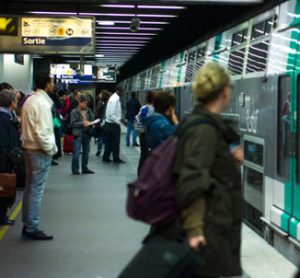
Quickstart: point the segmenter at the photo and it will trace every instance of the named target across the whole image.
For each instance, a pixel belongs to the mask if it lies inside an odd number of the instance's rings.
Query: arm
[[[78,117],[77,113],[74,109],[71,113],[71,127],[74,128],[84,128],[84,122],[82,118],[80,117]]]

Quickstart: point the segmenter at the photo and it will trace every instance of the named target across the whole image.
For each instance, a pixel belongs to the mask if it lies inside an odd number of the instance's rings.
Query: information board
[[[94,18],[64,17],[24,17],[14,18],[8,22],[6,17],[0,17],[0,52],[13,53],[55,54],[93,54],[95,51],[94,28]],[[10,29],[13,28],[14,32]],[[11,34],[17,34],[14,36]]]
[[[97,68],[96,66],[97,74],[96,72],[97,80],[98,82],[109,83],[115,83],[116,81],[116,70],[115,66],[98,66]]]

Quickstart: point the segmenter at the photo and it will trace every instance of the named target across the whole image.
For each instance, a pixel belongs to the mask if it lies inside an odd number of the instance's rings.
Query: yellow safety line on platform
[[[21,200],[10,216],[11,221],[12,220],[15,220],[19,213],[22,207],[22,202]],[[3,226],[0,230],[0,242],[3,239],[8,230],[10,226],[8,225]]]

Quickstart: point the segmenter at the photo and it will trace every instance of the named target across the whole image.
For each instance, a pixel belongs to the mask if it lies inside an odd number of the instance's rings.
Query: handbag
[[[16,195],[16,174],[12,173],[0,173],[0,197],[10,198],[14,198]]]
[[[135,256],[118,277],[121,278],[173,278],[188,278],[195,277],[195,273],[197,273],[201,267],[202,264],[201,255],[192,251],[186,242],[182,240],[174,240],[154,239],[147,242]]]

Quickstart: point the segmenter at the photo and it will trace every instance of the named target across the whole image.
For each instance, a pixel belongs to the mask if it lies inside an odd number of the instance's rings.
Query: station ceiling
[[[229,3],[201,2],[191,0],[155,1],[148,0],[132,1],[66,0],[58,0],[54,1],[44,0],[1,0],[0,7],[0,14],[4,15],[11,14],[26,14],[60,16],[95,16],[96,20],[95,30],[96,42],[96,57],[86,57],[85,61],[96,61],[109,64],[117,64],[120,68],[120,80],[128,77],[142,70],[148,66],[172,55],[198,40],[203,39],[215,33],[222,28],[235,24],[273,6],[282,1],[278,0],[266,0],[261,3],[247,3],[241,4],[242,0]],[[141,20],[140,29],[136,32],[130,32],[130,21],[137,16]],[[60,60],[75,60],[80,58],[75,56],[69,57],[54,57]]]

